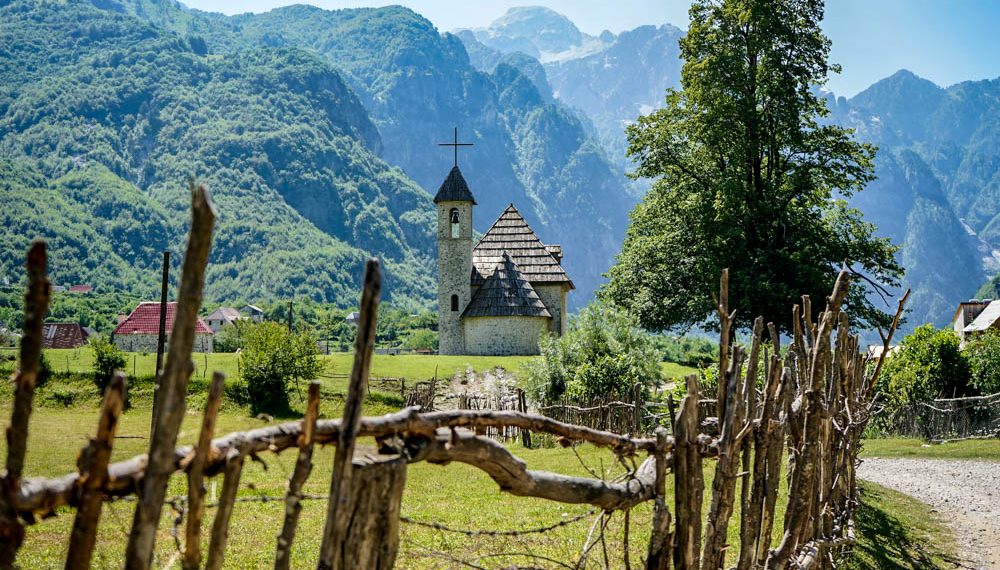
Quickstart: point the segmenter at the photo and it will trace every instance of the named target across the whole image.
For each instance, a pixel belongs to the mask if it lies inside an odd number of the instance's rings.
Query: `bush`
[[[242,349],[244,345],[244,338],[247,331],[253,324],[251,321],[239,320],[228,326],[223,327],[215,336],[213,343],[214,352],[227,353],[234,353]]]
[[[640,329],[632,316],[596,301],[571,320],[569,330],[562,338],[546,335],[540,341],[540,356],[526,364],[527,376],[526,386],[530,396],[537,402],[549,404],[565,396],[577,401],[604,396],[631,398],[633,386],[638,383],[645,387],[647,392],[661,381],[660,364],[661,356],[651,335]]]
[[[438,333],[430,329],[417,329],[410,332],[407,336],[404,342],[404,347],[417,350],[421,349],[432,350],[437,350],[438,346]]]
[[[971,371],[971,386],[983,394],[991,394],[1000,393],[1000,332],[989,330],[972,338],[966,346],[966,355],[968,359]]]
[[[123,370],[126,364],[126,355],[105,337],[99,336],[91,340],[90,345],[93,351],[94,357],[94,381],[98,388],[102,395],[109,384],[115,371]]]
[[[315,340],[307,333],[292,334],[283,326],[276,323],[266,322],[246,327],[243,337],[243,351],[241,355],[241,369],[246,388],[245,394],[253,412],[264,412],[272,414],[287,414],[289,407],[288,393],[293,383],[297,385],[300,380],[313,380],[322,370],[323,366],[318,357],[318,349]]]
[[[936,330],[932,325],[926,324],[918,328],[901,342],[899,352],[889,357],[879,381],[880,389],[888,404],[906,405],[929,401],[941,397],[961,397],[975,394],[975,388],[970,385],[971,375],[969,363],[960,350],[960,338],[950,329]]]

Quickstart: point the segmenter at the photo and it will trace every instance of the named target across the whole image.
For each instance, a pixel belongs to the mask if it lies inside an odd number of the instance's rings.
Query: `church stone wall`
[[[561,337],[567,331],[567,312],[566,308],[567,288],[563,283],[551,284],[532,283],[532,285],[541,300],[548,309],[552,316],[549,326],[549,331]]]
[[[539,338],[548,328],[548,317],[477,317],[464,319],[466,354],[475,355],[507,356],[512,355],[539,355]]]

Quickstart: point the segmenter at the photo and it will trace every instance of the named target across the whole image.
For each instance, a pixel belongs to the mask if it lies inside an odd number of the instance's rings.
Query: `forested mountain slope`
[[[377,156],[380,136],[359,101],[332,67],[314,54],[294,48],[249,48],[222,56],[210,54],[201,38],[177,36],[118,10],[102,9],[88,2],[22,2],[11,2],[0,9],[0,154],[18,167],[7,166],[12,178],[6,182],[23,197],[14,208],[5,208],[0,272],[19,277],[26,238],[37,236],[70,242],[69,225],[87,237],[73,261],[87,270],[54,264],[53,279],[58,283],[89,279],[100,288],[117,289],[156,282],[143,276],[158,264],[160,248],[182,249],[187,213],[186,177],[194,174],[209,185],[221,215],[206,289],[214,299],[276,298],[300,295],[347,304],[352,301],[363,258],[372,253],[386,260],[390,296],[401,300],[425,300],[433,284],[431,204],[427,193]],[[156,290],[148,286],[138,290],[144,295]]]

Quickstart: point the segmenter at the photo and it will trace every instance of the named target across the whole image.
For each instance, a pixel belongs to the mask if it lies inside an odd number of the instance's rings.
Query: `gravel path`
[[[859,470],[859,476],[864,479],[900,491],[928,504],[941,515],[942,520],[953,529],[964,558],[968,559],[971,567],[983,570],[1000,570],[1000,463],[973,461],[958,461],[923,459],[903,459],[873,458],[864,460]]]

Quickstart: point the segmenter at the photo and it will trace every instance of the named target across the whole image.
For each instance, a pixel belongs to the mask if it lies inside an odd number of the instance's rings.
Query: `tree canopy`
[[[737,326],[745,329],[758,314],[788,331],[792,304],[804,293],[812,296],[819,311],[843,264],[880,283],[895,286],[903,271],[894,258],[897,247],[874,234],[876,229],[845,201],[873,179],[874,147],[854,141],[851,131],[823,121],[829,112],[819,91],[830,71],[840,71],[827,62],[830,44],[820,28],[824,8],[822,0],[697,0],[691,7],[689,33],[679,42],[684,63],[680,90],[668,90],[665,107],[641,118],[627,129],[628,151],[637,164],[633,177],[655,179],[650,191],[632,213],[626,239],[602,295],[634,312],[646,328],[661,330],[704,323],[713,313],[711,298],[722,268],[730,268],[730,305],[737,310]],[[848,299],[848,309],[867,324],[884,322],[887,316],[869,300],[870,288],[855,285]]]

